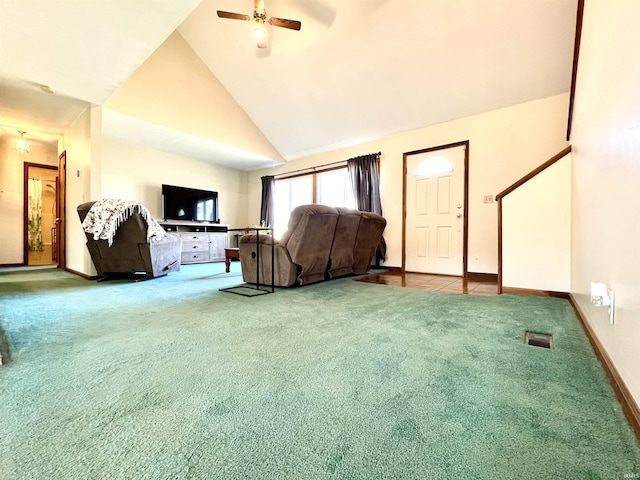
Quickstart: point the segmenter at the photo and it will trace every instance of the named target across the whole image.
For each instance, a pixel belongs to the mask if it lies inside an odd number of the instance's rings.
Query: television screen
[[[218,193],[216,192],[196,189],[162,184],[162,215],[165,220],[174,220],[195,221],[219,223],[218,214]]]

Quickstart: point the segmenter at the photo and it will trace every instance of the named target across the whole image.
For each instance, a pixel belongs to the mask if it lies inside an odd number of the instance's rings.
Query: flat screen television
[[[193,221],[219,223],[218,212],[218,192],[162,184],[162,215],[165,220]]]

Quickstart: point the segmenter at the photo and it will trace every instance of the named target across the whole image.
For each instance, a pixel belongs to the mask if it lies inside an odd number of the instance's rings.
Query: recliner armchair
[[[95,240],[92,234],[85,232],[87,239],[86,244],[97,272],[100,277],[99,281],[111,278],[119,278],[126,276],[140,278],[140,273],[144,279],[162,276],[180,269],[182,239],[178,235],[169,233],[156,241],[147,241],[147,222],[137,209],[128,218],[121,223],[117,229],[111,247],[107,240]],[[94,202],[80,204],[77,209],[81,222],[85,220]]]

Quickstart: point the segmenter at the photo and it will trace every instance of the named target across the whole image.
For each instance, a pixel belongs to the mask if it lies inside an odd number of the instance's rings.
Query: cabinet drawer
[[[207,262],[209,261],[209,256],[208,252],[199,251],[201,252],[196,251],[194,252],[183,252],[181,255],[181,263],[184,264],[192,263]]]
[[[209,251],[209,243],[207,242],[191,243],[193,242],[184,242],[182,245],[182,252],[184,253],[188,253],[200,251]]]
[[[181,239],[182,237],[183,242],[207,242],[208,244],[209,238],[207,233],[190,232],[188,233],[180,233]]]

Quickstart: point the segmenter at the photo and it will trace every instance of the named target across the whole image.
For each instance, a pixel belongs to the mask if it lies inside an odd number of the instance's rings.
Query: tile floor
[[[483,281],[465,279],[460,277],[437,275],[414,273],[405,273],[404,275],[399,271],[382,271],[358,279],[356,280],[363,282],[390,285],[444,292],[466,294],[489,296],[498,294],[498,287],[496,281]]]

